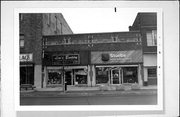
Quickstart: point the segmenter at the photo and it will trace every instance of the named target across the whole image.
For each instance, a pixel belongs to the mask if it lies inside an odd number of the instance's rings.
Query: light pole
[[[88,43],[89,51],[88,49],[90,56],[91,59],[91,53],[93,45],[92,39],[93,41],[93,35],[89,35],[88,38],[89,42]],[[90,76],[91,86],[92,88],[92,80],[93,74],[91,61],[89,58],[90,68]]]
[[[62,41],[63,42],[62,45],[62,72],[63,86],[63,91],[65,94],[66,90],[66,83],[65,75],[64,71],[65,73],[64,66],[64,61],[65,57],[64,48],[64,42]],[[61,32],[61,36],[63,33],[62,28],[63,30],[62,23],[63,22],[60,22]]]
[[[65,82],[66,78],[65,80],[64,67],[64,61],[65,57],[64,52],[64,45],[62,45],[62,53],[63,51],[62,58],[62,71],[63,85],[63,91],[65,94],[66,90],[66,85],[65,87],[66,83],[65,85],[66,80]]]

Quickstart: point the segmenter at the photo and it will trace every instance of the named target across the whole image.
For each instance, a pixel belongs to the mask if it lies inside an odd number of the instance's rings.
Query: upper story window
[[[66,44],[70,44],[71,42],[71,38],[64,38],[64,43]]]
[[[47,21],[47,25],[50,26],[51,18],[51,14],[50,13],[46,16],[48,16]]]
[[[19,42],[20,48],[23,48],[24,46],[24,35],[22,34],[20,34],[20,41]]]
[[[146,32],[147,44],[147,46],[157,46],[157,30],[154,30]]]
[[[111,39],[112,37],[112,42],[117,42],[118,37],[116,36],[112,36]]]
[[[24,20],[23,19],[23,14],[19,14],[20,21]]]
[[[93,39],[93,35],[89,35],[88,38],[88,43],[92,43]]]
[[[58,26],[58,20],[56,14],[55,16],[55,23],[54,21],[55,25],[55,31],[54,31],[56,35],[58,33],[58,29],[57,24]]]

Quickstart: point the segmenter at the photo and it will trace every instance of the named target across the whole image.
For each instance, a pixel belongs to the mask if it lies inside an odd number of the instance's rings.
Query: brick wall
[[[150,13],[146,12],[148,13],[138,13],[132,26],[129,27],[129,30],[132,31],[140,31],[141,33],[142,39],[143,53],[156,53],[157,51],[157,46],[147,46],[147,41],[146,32],[148,31],[157,30],[157,14],[155,12]]]
[[[43,35],[58,35],[67,34],[71,34],[73,33],[70,27],[69,26],[61,13],[44,13],[43,16]]]
[[[22,48],[20,49],[20,53],[33,53],[33,61],[35,64],[39,64],[43,63],[41,61],[42,45],[42,15],[40,14],[23,14],[23,18],[24,19],[20,20],[20,34],[23,34],[24,36],[25,43],[24,44],[24,48]]]
[[[22,48],[20,49],[20,53],[33,53],[33,62],[38,65],[42,64],[41,58],[42,54],[42,36],[45,35],[61,35],[61,31],[63,35],[64,34],[72,34],[72,31],[63,17],[64,16],[60,13],[51,14],[43,13],[23,13],[19,19],[20,23],[20,34],[23,34],[24,36],[25,43],[24,48]],[[61,22],[63,27],[61,28],[61,26],[60,22]],[[56,20],[57,17],[57,22]],[[60,30],[62,29],[62,31]]]

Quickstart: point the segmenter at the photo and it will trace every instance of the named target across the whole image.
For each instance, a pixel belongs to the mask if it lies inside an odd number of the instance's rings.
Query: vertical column
[[[148,75],[147,68],[145,66],[143,72],[144,70],[144,85],[147,86],[148,84]]]
[[[96,84],[96,76],[95,65],[92,65],[92,86],[95,86]]]
[[[93,65],[88,65],[88,86],[95,86],[95,76],[96,78],[95,73],[95,66]]]
[[[37,88],[41,88],[42,82],[42,65],[35,65],[35,69],[33,70],[35,70],[34,75],[34,83],[36,87]]]
[[[46,88],[47,80],[47,67],[45,65],[43,73],[44,74],[43,77],[44,81],[43,79],[43,88]]]
[[[121,84],[121,68],[119,68],[119,84]]]
[[[138,68],[138,81],[140,86],[144,85],[143,84],[142,76],[141,72],[142,74],[141,69],[141,65],[139,63]]]
[[[88,86],[91,86],[92,82],[91,83],[90,71],[90,65],[88,65],[87,70],[88,68],[87,72],[88,70],[87,79]]]

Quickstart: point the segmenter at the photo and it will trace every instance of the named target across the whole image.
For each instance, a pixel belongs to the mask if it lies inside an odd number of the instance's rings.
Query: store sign
[[[20,54],[20,62],[32,62],[33,60],[33,54]]]
[[[116,63],[114,64],[119,63],[117,64],[122,63],[133,63],[142,62],[142,51],[140,50],[130,50],[126,51],[105,51],[107,52],[101,51],[97,51],[91,52],[91,63],[94,64],[112,64]]]
[[[63,65],[63,63],[67,65],[68,64],[79,64],[79,55],[77,54],[68,54],[66,55],[54,55],[52,58],[53,61],[52,62],[53,65]]]
[[[126,54],[123,54],[119,53],[121,54],[117,53],[117,55],[115,52],[114,54],[110,54],[110,57],[113,58],[125,58],[126,56]]]

